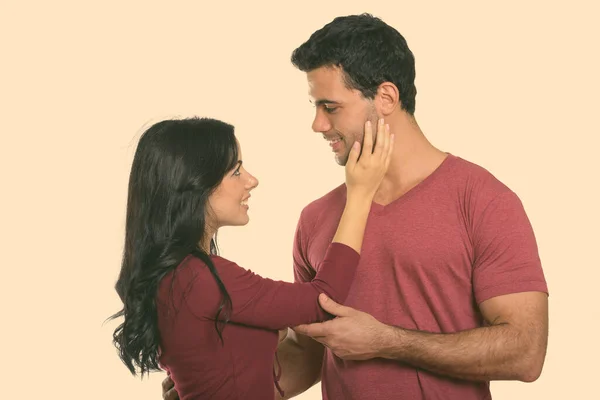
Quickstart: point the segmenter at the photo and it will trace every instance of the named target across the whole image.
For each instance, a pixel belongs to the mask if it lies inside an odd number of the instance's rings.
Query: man
[[[283,396],[275,389],[277,398],[291,398],[321,381],[323,399],[490,399],[489,381],[496,380],[535,381],[541,373],[546,353],[548,328],[548,292],[532,228],[518,196],[485,169],[434,147],[425,137],[414,118],[416,89],[414,57],[402,35],[379,19],[365,14],[337,18],[316,32],[292,54],[292,63],[306,74],[316,114],[312,127],[330,143],[338,164],[345,165],[353,141],[362,141],[364,121],[383,117],[395,136],[396,147],[387,175],[374,201],[364,239],[362,255],[355,282],[344,306],[322,297],[321,306],[338,318],[322,323],[295,327],[282,342],[278,350]],[[297,227],[293,252],[295,280],[305,282],[315,276],[343,211],[346,188],[342,185],[303,208]],[[163,393],[168,397],[169,381],[165,379]]]

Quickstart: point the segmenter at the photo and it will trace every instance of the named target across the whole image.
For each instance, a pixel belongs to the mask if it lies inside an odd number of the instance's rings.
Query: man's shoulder
[[[486,198],[493,198],[501,194],[513,192],[508,185],[487,168],[480,164],[460,156],[450,155],[452,159],[451,168],[448,169],[449,179],[445,182],[451,182],[457,186],[461,186],[463,190],[471,195],[480,196]]]
[[[477,179],[488,180],[492,180],[497,179],[491,171],[486,167],[469,159],[463,157],[459,155],[449,154],[449,157],[454,161],[452,165],[452,171],[458,175],[461,175],[465,177],[472,177]]]
[[[313,221],[318,218],[322,213],[333,208],[340,208],[345,204],[346,196],[346,187],[344,182],[333,189],[304,206],[301,212],[300,218],[302,222]]]

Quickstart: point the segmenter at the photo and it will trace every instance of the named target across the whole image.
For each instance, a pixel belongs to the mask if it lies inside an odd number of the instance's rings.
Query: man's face
[[[331,147],[338,164],[344,166],[347,161],[350,150],[354,142],[358,141],[362,146],[364,135],[364,125],[369,119],[375,128],[378,116],[376,108],[372,100],[365,99],[358,90],[350,90],[345,85],[342,72],[339,68],[331,67],[321,67],[307,73],[309,88],[309,94],[311,101],[316,107],[316,112],[312,127],[313,131],[321,133]]]

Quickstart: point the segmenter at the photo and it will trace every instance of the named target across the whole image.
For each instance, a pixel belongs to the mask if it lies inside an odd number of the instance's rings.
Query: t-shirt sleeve
[[[303,210],[296,228],[293,244],[293,274],[295,282],[310,282],[315,277],[316,273],[315,269],[310,264],[308,260],[308,244],[307,242],[308,238],[305,226],[305,219],[304,210]]]
[[[475,299],[478,304],[493,297],[519,292],[532,291],[540,291],[549,294],[543,271],[534,232],[521,201],[513,191],[506,191],[496,197],[487,205],[479,218],[473,234],[474,258],[473,281]]]
[[[293,283],[265,278],[232,262],[221,259],[216,268],[232,300],[232,312],[230,316],[230,322],[269,329],[278,330],[297,325],[322,321],[332,317],[320,307],[318,300],[319,293],[325,293],[337,302],[343,303],[350,289],[360,257],[356,251],[347,245],[335,242],[330,244],[322,266],[312,281],[304,283]],[[200,286],[193,288],[187,302],[192,311],[199,316],[206,310]]]

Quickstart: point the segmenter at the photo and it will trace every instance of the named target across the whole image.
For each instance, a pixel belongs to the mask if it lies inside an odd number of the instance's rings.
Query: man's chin
[[[336,153],[335,158],[335,160],[337,164],[341,166],[345,166],[347,162],[348,158],[348,155],[337,155]]]

